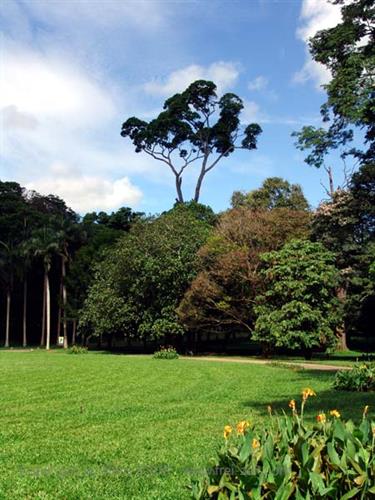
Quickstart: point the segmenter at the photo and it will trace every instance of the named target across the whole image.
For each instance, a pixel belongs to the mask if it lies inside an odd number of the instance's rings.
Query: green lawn
[[[77,499],[125,498],[130,499],[176,499],[190,498],[186,488],[190,475],[205,465],[222,439],[222,427],[247,417],[262,425],[267,419],[266,407],[269,403],[275,408],[285,407],[290,398],[298,398],[302,387],[311,386],[319,396],[310,400],[306,411],[311,420],[320,409],[339,408],[344,417],[359,418],[364,405],[374,403],[374,395],[340,393],[329,389],[333,374],[326,372],[295,371],[273,366],[182,360],[156,360],[143,356],[135,357],[97,353],[76,356],[60,352],[12,352],[0,351],[1,407],[0,446],[0,498]]]

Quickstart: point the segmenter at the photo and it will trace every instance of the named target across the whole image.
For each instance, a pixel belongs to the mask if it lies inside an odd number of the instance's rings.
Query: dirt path
[[[329,371],[348,370],[352,368],[346,366],[342,366],[325,364],[305,363],[301,363],[285,362],[277,360],[246,359],[242,359],[226,357],[205,357],[181,356],[180,359],[196,361],[226,362],[238,363],[247,364],[257,364],[261,365],[274,364],[280,363],[281,366],[286,366],[301,368],[311,370]]]
[[[300,363],[278,360],[271,360],[248,358],[244,359],[242,358],[238,358],[211,356],[180,356],[180,359],[195,361],[201,361],[220,362],[225,363],[229,362],[233,363],[265,365],[280,364],[280,366],[286,366],[294,368],[301,368],[310,370],[327,371],[349,370],[352,368],[348,366],[344,366],[325,364],[319,364],[304,362]],[[42,350],[43,349],[13,348],[4,350],[4,352],[29,352]],[[54,349],[50,351],[50,353],[63,352],[61,349]],[[132,354],[127,354],[127,356],[133,357],[144,356],[146,355]]]

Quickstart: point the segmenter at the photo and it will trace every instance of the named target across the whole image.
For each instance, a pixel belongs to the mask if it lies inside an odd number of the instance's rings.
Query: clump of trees
[[[308,236],[310,213],[294,211],[283,208],[266,211],[241,207],[222,214],[215,229],[204,246],[199,250],[198,255],[200,271],[185,294],[177,312],[183,324],[197,333],[221,331],[229,335],[235,332],[246,331],[251,334],[254,323],[254,304],[257,294],[262,290],[263,284],[259,271],[261,253],[280,248],[288,239]]]
[[[86,291],[91,281],[91,269],[93,262],[100,259],[101,249],[112,244],[142,215],[125,208],[111,214],[90,214],[81,220],[79,216],[66,206],[64,201],[54,195],[42,196],[36,192],[24,190],[17,182],[0,182],[0,300],[5,306],[5,321],[0,326],[0,335],[4,337],[4,346],[38,344],[47,348],[56,343],[61,335],[64,339],[64,347],[68,346],[68,340],[74,343],[79,310],[82,306]]]
[[[186,331],[178,320],[176,309],[183,295],[196,274],[197,270],[196,253],[206,240],[212,229],[213,212],[207,207],[199,206],[194,202],[186,205],[178,203],[175,208],[158,217],[146,219],[138,222],[106,254],[104,259],[97,265],[94,280],[85,303],[81,317],[81,328],[98,337],[109,335],[111,339],[118,332],[123,338],[149,340],[164,339],[166,343],[176,342]]]

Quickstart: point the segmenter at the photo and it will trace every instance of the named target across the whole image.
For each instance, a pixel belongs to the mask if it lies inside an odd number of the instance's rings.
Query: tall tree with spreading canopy
[[[168,166],[174,175],[178,202],[184,202],[182,186],[183,174],[186,169],[194,163],[200,165],[199,175],[195,186],[194,201],[199,202],[202,183],[206,174],[214,168],[223,158],[227,157],[237,149],[256,149],[258,136],[261,132],[261,127],[255,123],[242,127],[239,116],[244,106],[242,100],[236,95],[228,92],[218,99],[216,86],[212,81],[199,80],[192,83],[185,91],[176,94],[165,101],[163,110],[156,119],[147,122],[135,117],[128,118],[122,125],[121,136],[130,138],[137,153],[144,152],[157,160],[162,162]]]

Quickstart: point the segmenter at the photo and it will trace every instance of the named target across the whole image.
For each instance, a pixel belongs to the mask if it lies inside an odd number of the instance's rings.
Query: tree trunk
[[[202,169],[198,178],[196,186],[195,191],[194,201],[198,203],[199,201],[201,186],[205,175],[205,171]]]
[[[46,284],[46,350],[50,350],[50,328],[51,324],[50,317],[51,310],[50,299],[50,288],[48,271],[47,271],[45,276]]]
[[[346,334],[345,326],[344,321],[337,329],[338,342],[338,346],[337,347],[339,351],[344,351],[348,350]],[[343,303],[345,302],[346,298],[346,288],[344,287],[340,287],[337,292],[337,298]]]
[[[41,337],[40,346],[43,347],[45,343],[45,336],[46,316],[46,276],[44,276],[43,289],[43,297],[42,316],[42,326]]]
[[[180,203],[184,203],[184,200],[182,190],[182,186],[181,188],[182,183],[182,179],[180,176],[176,175],[176,182],[177,200]]]
[[[332,169],[329,165],[328,169],[329,185],[329,187],[332,200],[333,199],[334,193],[334,185]]]
[[[66,281],[66,257],[62,255],[62,287],[63,309],[63,329],[64,341],[63,346],[65,350],[68,346],[67,325],[66,313],[67,299],[67,293],[65,279]]]
[[[75,319],[73,320],[72,333],[72,344],[75,345],[76,341],[76,334],[77,320]]]
[[[7,304],[6,313],[6,329],[5,342],[4,347],[8,348],[10,344],[9,342],[10,334],[10,320],[11,300],[11,293],[10,289],[7,290],[6,299]]]
[[[62,292],[62,283],[60,283],[59,291],[58,306],[58,314],[57,329],[56,344],[57,346],[59,342],[59,338],[61,334],[61,326],[62,310],[60,300],[61,302]]]
[[[23,344],[22,342],[23,347],[27,347],[27,293],[28,285],[27,278],[24,279],[23,296]]]

